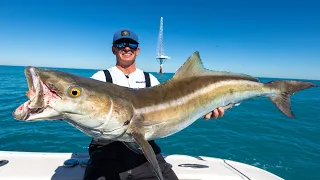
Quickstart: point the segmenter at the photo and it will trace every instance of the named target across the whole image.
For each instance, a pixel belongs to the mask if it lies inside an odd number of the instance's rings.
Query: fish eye
[[[79,97],[81,94],[81,92],[80,88],[76,87],[70,87],[68,91],[68,95],[73,98]]]

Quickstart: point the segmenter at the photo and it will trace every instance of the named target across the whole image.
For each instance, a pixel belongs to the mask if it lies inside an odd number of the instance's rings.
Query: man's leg
[[[103,147],[99,148],[91,149],[90,154],[90,158],[86,167],[84,175],[83,180],[95,180],[99,178],[104,177],[107,179],[118,180],[120,180],[119,174],[115,172],[118,172],[118,166],[119,166],[116,159],[112,159],[104,157],[104,152],[103,150],[107,147]]]
[[[128,180],[126,179],[135,180],[143,179],[154,180],[158,180],[158,179],[153,169],[151,164],[148,162],[145,163],[131,170],[121,173],[120,172],[120,176],[121,180]],[[178,178],[172,169],[172,166],[168,163],[165,160],[161,154],[157,154],[156,157],[157,159],[163,174],[164,179],[167,180],[178,180]]]

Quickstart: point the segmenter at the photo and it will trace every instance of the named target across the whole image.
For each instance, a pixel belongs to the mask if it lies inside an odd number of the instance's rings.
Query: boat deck
[[[28,180],[73,180],[81,180],[84,174],[85,164],[88,159],[88,154],[66,153],[51,153],[29,152],[0,151],[0,171],[0,180],[22,180],[20,179]],[[179,179],[184,180],[208,180],[217,179],[240,180],[248,179],[253,180],[282,180],[279,177],[259,168],[241,163],[217,158],[207,157],[195,157],[184,155],[169,155],[165,157],[166,161],[171,164]],[[72,158],[77,165],[70,167],[63,166],[65,161]]]

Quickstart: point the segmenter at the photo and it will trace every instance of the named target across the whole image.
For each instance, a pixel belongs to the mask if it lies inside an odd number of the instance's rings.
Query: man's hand
[[[223,116],[225,112],[225,110],[221,107],[217,107],[219,108],[215,109],[211,112],[205,115],[204,118],[207,120],[211,118],[216,119],[219,117],[223,117]]]

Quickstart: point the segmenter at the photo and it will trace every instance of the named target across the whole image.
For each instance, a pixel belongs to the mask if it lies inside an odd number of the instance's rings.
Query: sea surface
[[[285,117],[267,98],[258,98],[246,101],[226,112],[224,117],[216,120],[208,120],[200,119],[187,128],[169,137],[157,141],[165,154],[185,154],[199,156],[209,156],[227,159],[249,164],[266,170],[288,180],[315,179],[320,179],[320,87],[310,89],[296,93],[291,99],[292,109],[297,118],[293,119]],[[0,151],[65,152],[87,152],[87,148],[91,138],[82,133],[65,122],[61,121],[23,122],[14,120],[11,115],[15,108],[28,99],[25,95],[27,88],[27,83],[23,71],[25,67],[5,66],[0,66]],[[97,70],[71,69],[59,69],[65,71],[87,77],[91,76]],[[162,74],[152,73],[162,82],[168,80],[174,74]],[[275,80],[268,78],[260,78],[264,82]],[[307,80],[319,85],[320,81]]]

